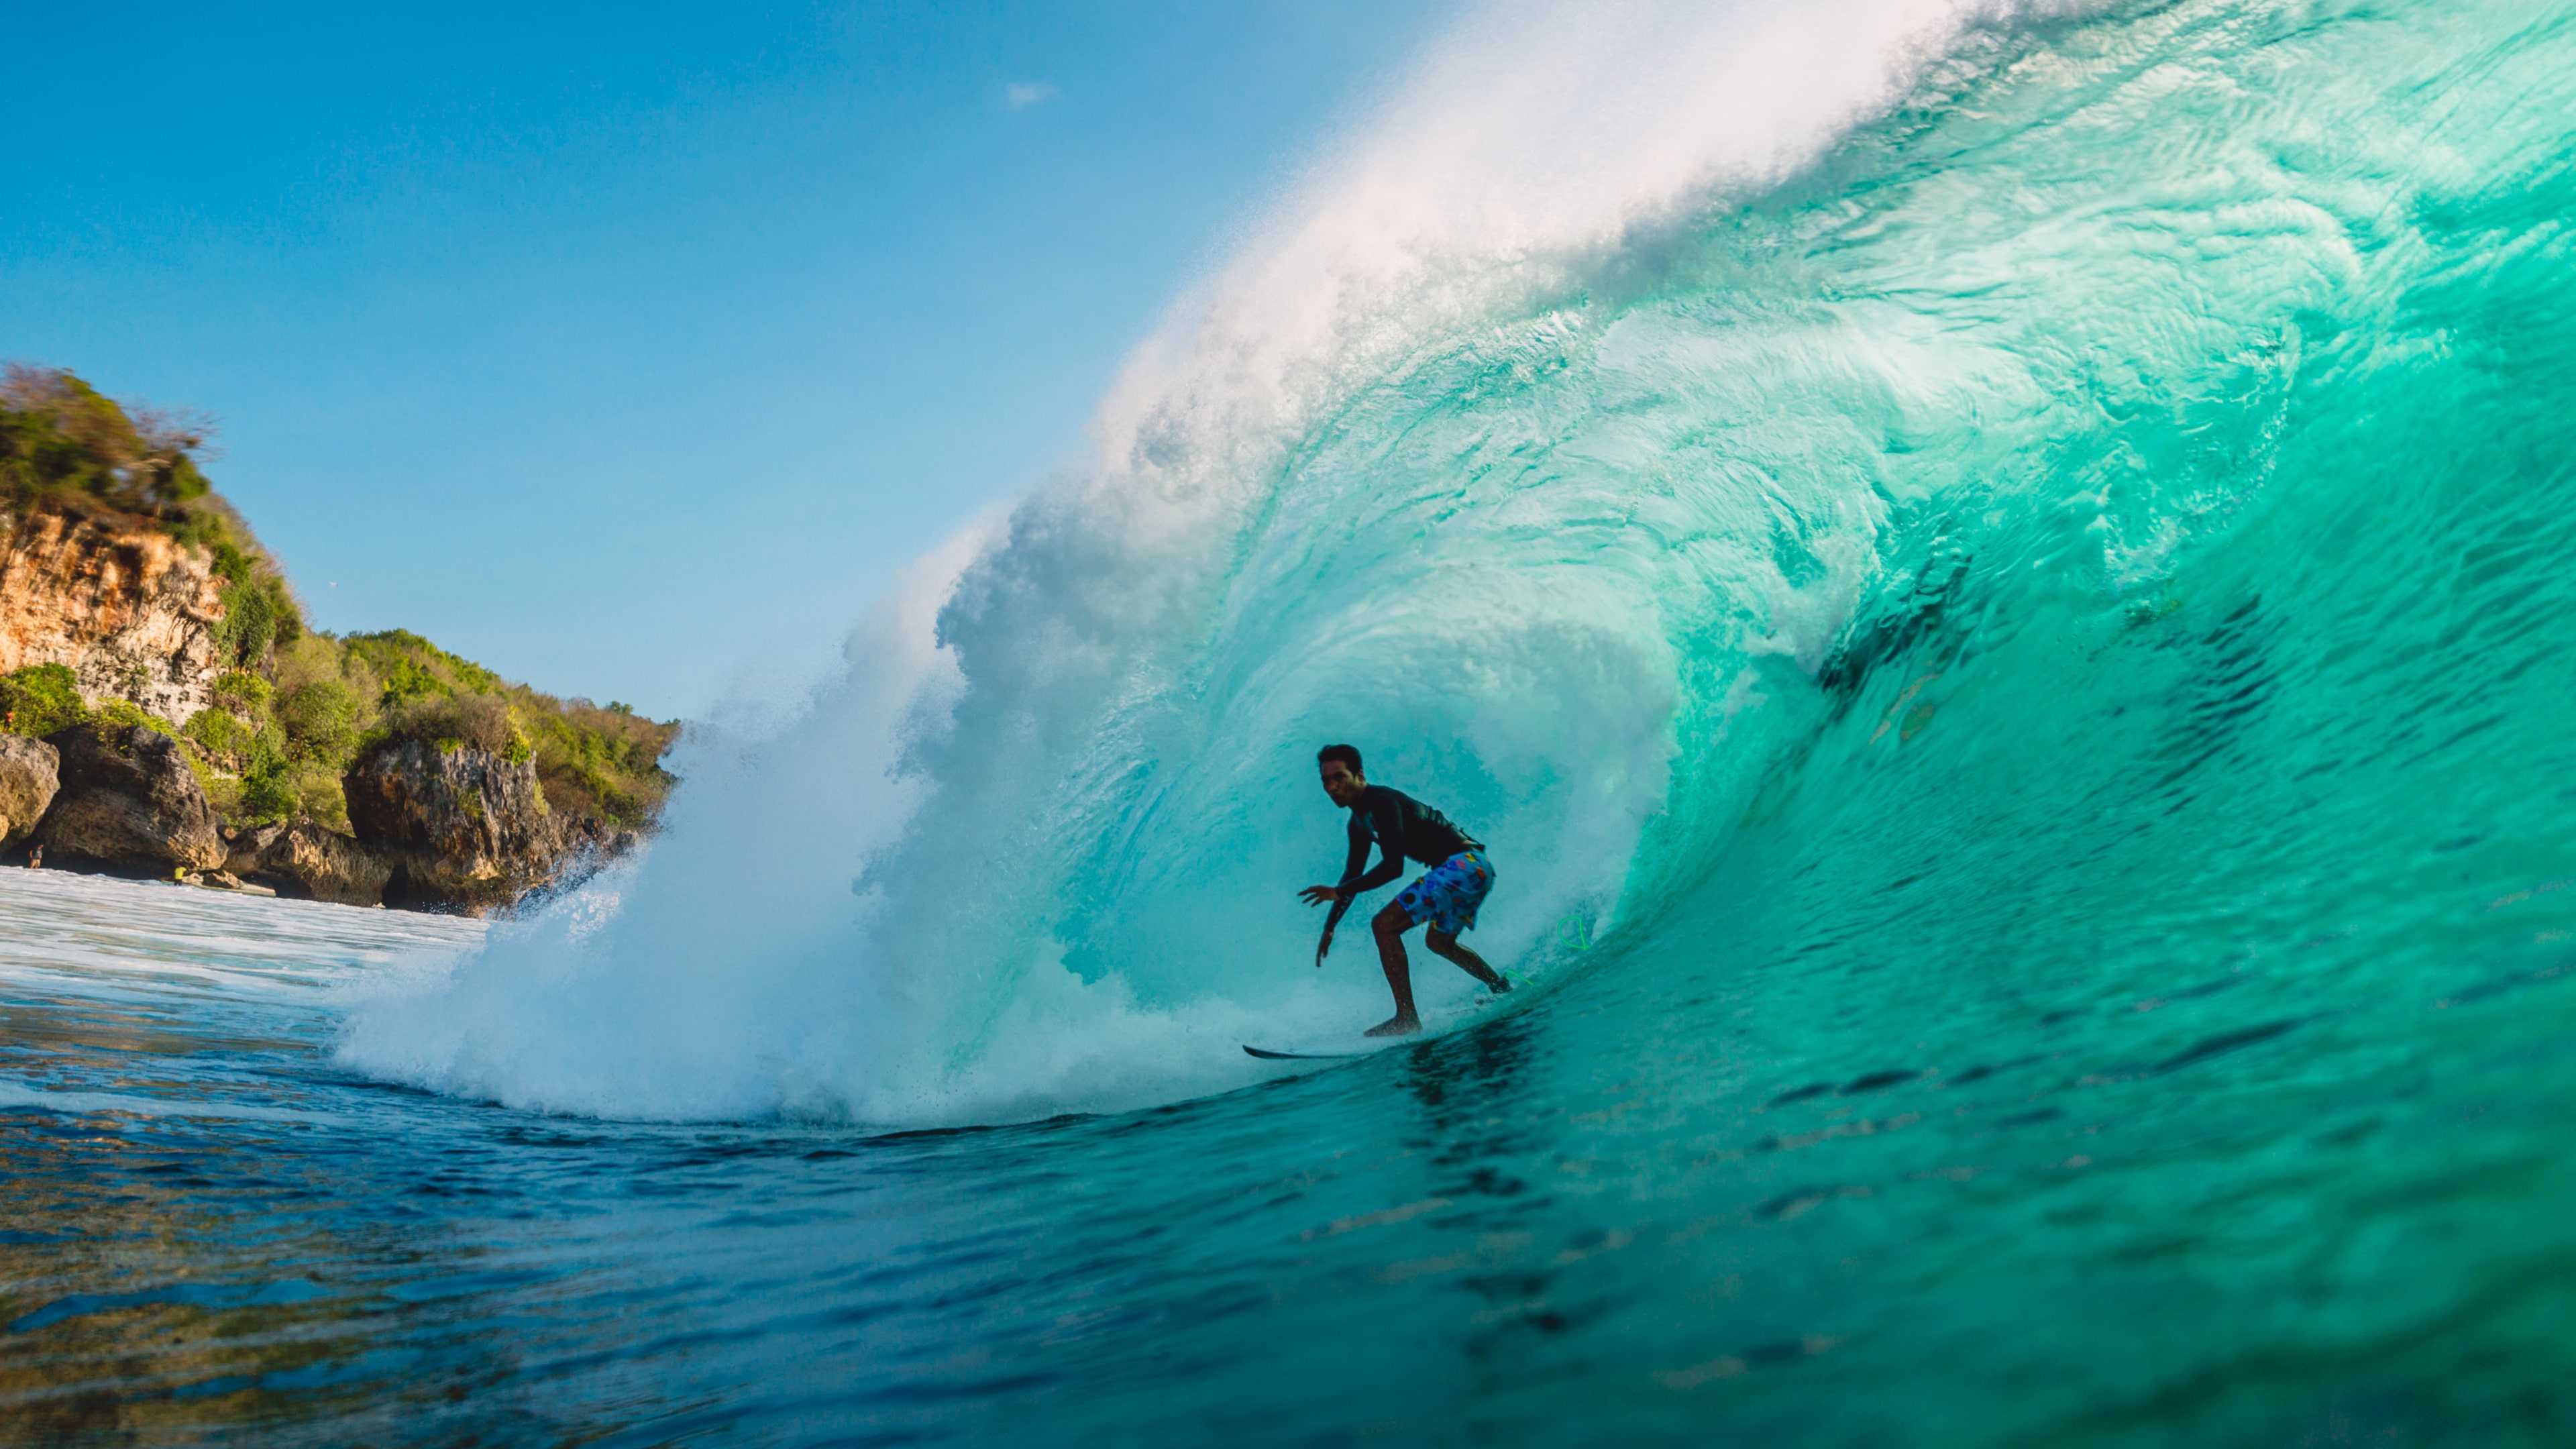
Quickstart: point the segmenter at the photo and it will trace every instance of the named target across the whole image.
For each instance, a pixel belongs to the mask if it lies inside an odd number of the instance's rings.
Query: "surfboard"
[[[1271,1048],[1242,1044],[1242,1049],[1252,1057],[1265,1060],[1327,1060],[1357,1058],[1402,1045],[1421,1042],[1429,1038],[1430,1033],[1418,1032],[1401,1036],[1374,1038],[1359,1037],[1284,1048]]]
[[[1267,1060],[1333,1060],[1363,1057],[1400,1045],[1423,1043],[1465,1024],[1462,1019],[1450,1018],[1435,1026],[1408,1035],[1373,1038],[1359,1035],[1343,1038],[1332,1038],[1313,1044],[1290,1047],[1266,1047],[1245,1043],[1241,1047],[1252,1058]],[[1527,986],[1527,978],[1517,970],[1498,968],[1515,991]],[[1502,999],[1499,994],[1481,997],[1473,1015],[1482,1015]]]
[[[1368,1054],[1365,1050],[1347,1051],[1310,1049],[1296,1050],[1275,1050],[1243,1044],[1242,1049],[1251,1057],[1267,1060],[1319,1060],[1351,1058]]]
[[[1244,1043],[1241,1048],[1251,1057],[1264,1060],[1334,1060],[1364,1057],[1396,1046],[1426,1042],[1466,1023],[1454,1018],[1411,1034],[1378,1038],[1357,1035],[1290,1047],[1267,1047]],[[1519,971],[1505,969],[1501,972],[1516,991],[1528,983]],[[1489,995],[1480,1000],[1474,1015],[1481,1015],[1500,1000],[1499,996]]]

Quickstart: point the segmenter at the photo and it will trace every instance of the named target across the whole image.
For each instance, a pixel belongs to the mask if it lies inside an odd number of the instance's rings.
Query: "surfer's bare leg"
[[[1396,1014],[1387,1021],[1369,1030],[1365,1035],[1373,1037],[1409,1034],[1420,1030],[1420,1025],[1410,985],[1409,966],[1403,935],[1415,923],[1400,905],[1390,903],[1372,918],[1372,930],[1380,952],[1382,966],[1394,999]]]
[[[1509,983],[1474,951],[1459,941],[1455,935],[1444,932],[1435,927],[1426,931],[1426,945],[1437,954],[1457,965],[1496,993],[1506,992],[1511,989]]]

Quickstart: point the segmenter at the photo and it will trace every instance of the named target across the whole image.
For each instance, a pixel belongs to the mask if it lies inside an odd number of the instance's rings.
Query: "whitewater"
[[[2534,0],[1495,5],[1467,12],[1177,299],[1098,406],[1086,460],[920,562],[853,631],[843,667],[780,721],[699,730],[665,832],[639,861],[493,926],[10,872],[0,882],[9,1215],[1,1252],[0,1443],[95,1435],[297,1442],[1755,1443],[1805,1445],[2550,1445],[2574,1440],[2576,991],[2576,574],[2576,12]],[[1379,1021],[1386,989],[1355,930],[1319,972],[1299,888],[1339,869],[1342,821],[1315,786],[1314,749],[1340,739],[1491,845],[1500,880],[1471,944],[1530,983],[1499,1004],[1418,952],[1426,1040],[1323,1071],[1237,1049]]]

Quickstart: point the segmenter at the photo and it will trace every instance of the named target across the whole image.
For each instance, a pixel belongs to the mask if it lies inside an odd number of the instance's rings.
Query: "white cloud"
[[[1026,110],[1058,97],[1061,93],[1056,85],[1046,82],[1015,82],[1005,86],[1004,103],[1012,111]]]

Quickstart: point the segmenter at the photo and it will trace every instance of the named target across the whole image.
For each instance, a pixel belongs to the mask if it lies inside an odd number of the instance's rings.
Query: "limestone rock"
[[[45,741],[58,752],[60,791],[36,832],[51,865],[88,866],[119,873],[159,876],[183,866],[193,870],[220,868],[228,856],[215,815],[177,743],[143,726],[82,725],[58,732]]]
[[[211,684],[223,665],[216,631],[226,616],[210,552],[182,545],[155,527],[104,522],[73,511],[37,510],[14,517],[0,513],[0,673],[39,663],[61,663],[73,668],[85,697],[120,696],[170,720],[184,721],[211,702]]]
[[[222,868],[231,873],[245,877],[259,873],[261,859],[267,849],[287,829],[283,822],[268,825],[244,828],[228,837],[227,859]]]
[[[353,839],[303,818],[288,824],[272,825],[242,832],[233,841],[225,869],[238,877],[257,878],[285,896],[361,906],[379,905],[395,870],[393,861]]]
[[[547,808],[534,764],[471,748],[444,750],[421,740],[389,744],[359,761],[342,782],[357,841],[390,857],[395,865],[388,902],[479,911],[509,904],[530,890],[556,883],[574,849],[563,822]]]
[[[0,850],[14,847],[30,835],[57,794],[59,783],[59,756],[53,745],[12,734],[0,734]]]

